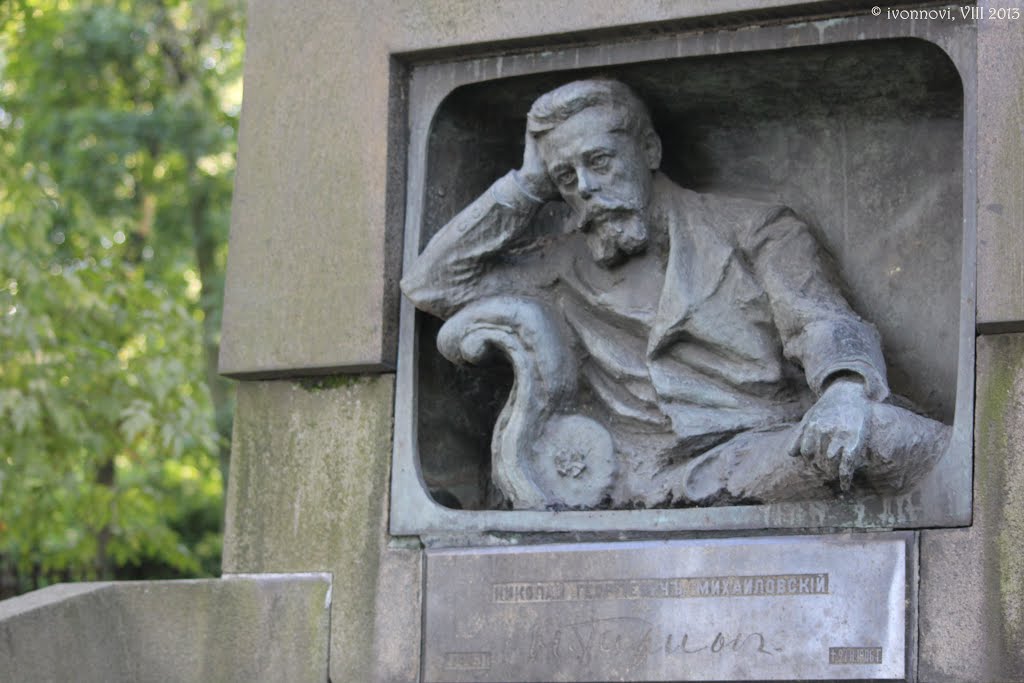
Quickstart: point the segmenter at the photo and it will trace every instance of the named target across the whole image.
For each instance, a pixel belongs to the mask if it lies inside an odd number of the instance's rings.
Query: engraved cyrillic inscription
[[[449,652],[444,654],[443,665],[445,669],[466,671],[483,670],[489,669],[491,665],[491,654],[488,652]]]
[[[883,660],[883,651],[881,647],[829,647],[829,664],[834,665],[861,664],[875,665],[882,664]]]
[[[712,629],[676,630],[663,628],[645,619],[632,617],[616,617],[572,622],[553,621],[535,624],[530,632],[530,646],[527,654],[530,661],[544,663],[553,668],[567,664],[590,664],[603,658],[608,658],[625,662],[634,668],[644,668],[653,661],[733,658],[740,661],[750,661],[773,656],[784,651],[783,647],[771,642],[770,636],[758,631],[725,631]]]
[[[826,595],[829,591],[829,573],[808,574],[654,578],[498,583],[492,585],[492,601],[499,603],[520,603],[604,600],[634,600],[668,598],[729,597],[755,596]]]
[[[520,548],[438,549],[427,550],[422,680],[426,683],[531,683],[543,681],[813,680],[898,679],[904,677],[906,620],[906,534],[857,534],[852,537],[798,537],[532,546]]]

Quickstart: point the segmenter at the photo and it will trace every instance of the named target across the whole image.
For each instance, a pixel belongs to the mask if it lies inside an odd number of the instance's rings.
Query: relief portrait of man
[[[951,428],[917,413],[889,389],[879,333],[846,302],[833,267],[808,226],[785,205],[699,193],[681,187],[660,172],[662,145],[644,103],[623,82],[595,79],[572,82],[537,98],[528,114],[524,160],[442,228],[407,270],[401,288],[418,308],[448,321],[437,339],[442,353],[455,362],[477,362],[494,353],[510,359],[516,384],[495,428],[492,443],[492,478],[504,505],[518,509],[670,507],[811,500],[907,490],[936,462],[948,445]],[[539,208],[554,200],[568,204],[573,218],[554,235],[537,229]]]

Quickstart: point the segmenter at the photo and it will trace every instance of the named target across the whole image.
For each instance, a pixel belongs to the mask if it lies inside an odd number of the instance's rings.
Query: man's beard
[[[647,248],[649,232],[643,209],[632,202],[627,202],[596,197],[588,204],[586,213],[581,219],[579,229],[586,234],[587,244],[595,261],[603,267],[615,266],[629,256],[638,254]]]

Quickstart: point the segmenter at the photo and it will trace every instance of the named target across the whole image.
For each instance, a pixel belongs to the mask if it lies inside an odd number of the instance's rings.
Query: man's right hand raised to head
[[[556,187],[549,176],[545,165],[540,153],[538,142],[531,133],[527,132],[525,136],[525,149],[522,167],[514,172],[513,176],[520,189],[535,199],[541,201],[548,201],[557,199],[559,195]]]

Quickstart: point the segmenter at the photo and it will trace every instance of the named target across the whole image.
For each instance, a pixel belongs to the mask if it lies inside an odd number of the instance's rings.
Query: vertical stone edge
[[[394,541],[383,551],[377,591],[373,654],[374,664],[372,680],[376,683],[415,683],[419,682],[422,637],[423,571],[424,555],[417,539],[399,539]]]
[[[983,0],[977,4],[984,17],[978,22],[977,51],[978,107],[978,185],[977,224],[978,293],[977,308],[979,329],[988,332],[1024,332],[1024,238],[1024,172],[1021,167],[1024,156],[1024,48],[1024,7],[1004,0]],[[1019,12],[1017,18],[998,19],[999,10]]]
[[[223,566],[224,573],[328,572],[333,576],[330,648],[330,672],[332,681],[370,681],[373,674],[375,617],[378,589],[387,541],[387,512],[391,446],[394,379],[392,375],[360,376],[345,375],[297,381],[240,382],[238,391],[231,474],[227,495]]]
[[[1024,425],[1024,333],[979,337],[977,349],[977,396],[975,418],[974,522],[970,528],[926,530],[921,533],[920,631],[919,680],[938,683],[952,682],[975,683],[982,681],[1006,683],[1024,680],[1024,552]]]
[[[392,369],[396,367],[399,323],[399,307],[401,296],[399,284],[401,278],[404,237],[407,184],[408,114],[409,75],[407,66],[393,55],[388,55],[388,92],[387,157],[386,170],[383,262],[383,300],[381,306],[381,323],[382,327],[380,356],[384,365]]]
[[[905,643],[906,669],[906,682],[918,682],[919,655],[920,651],[919,643],[920,597],[920,561],[921,533],[917,531],[908,532],[906,547],[907,551],[906,562],[906,581],[907,585],[906,604],[906,639]]]

